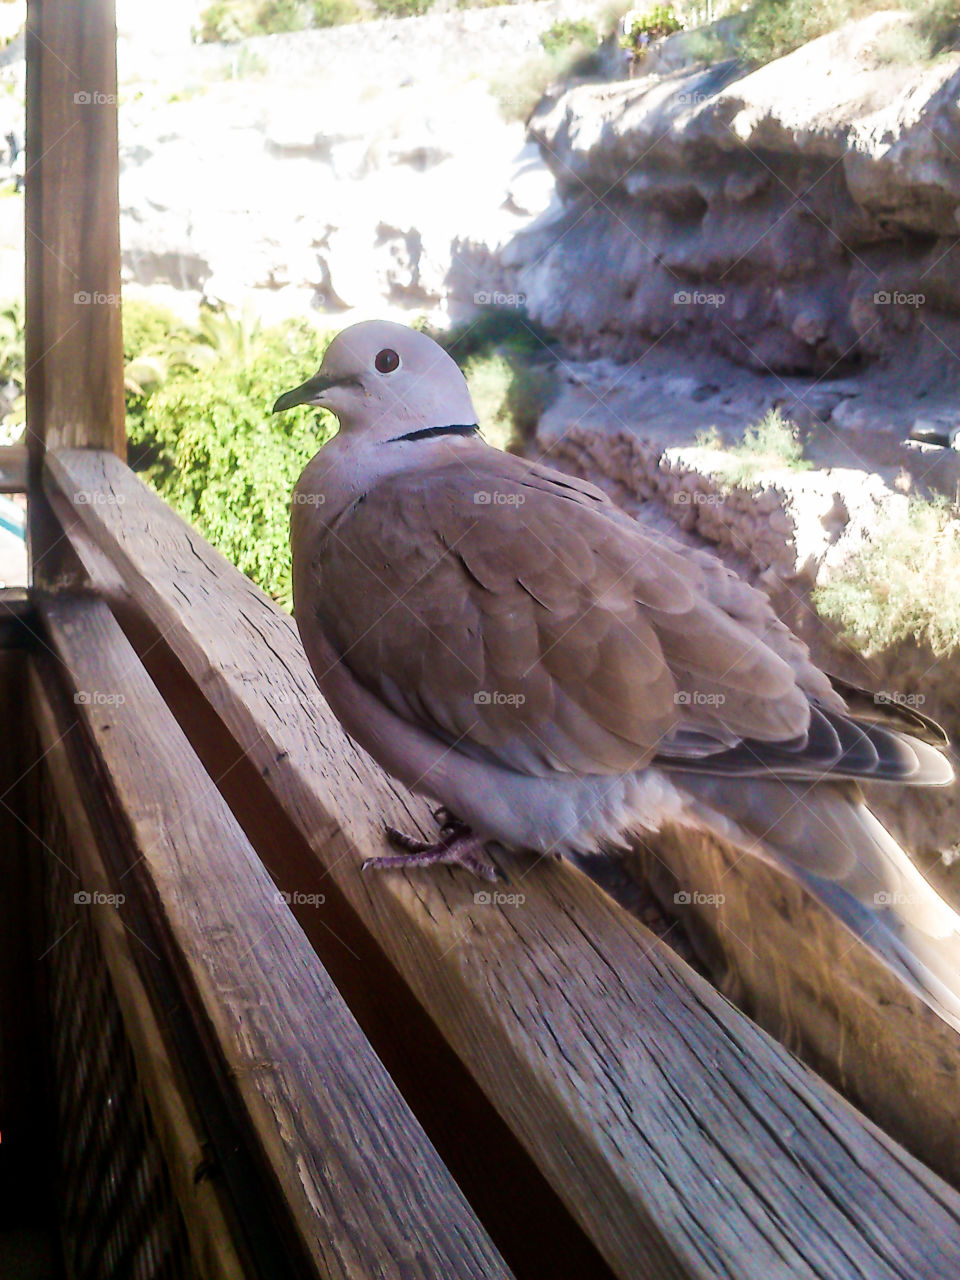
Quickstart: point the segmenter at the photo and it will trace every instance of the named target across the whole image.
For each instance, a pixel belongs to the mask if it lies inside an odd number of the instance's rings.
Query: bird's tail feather
[[[696,776],[683,778],[683,790],[694,799],[694,816],[701,825],[787,870],[860,938],[904,983],[954,1029],[960,1032],[960,917],[939,894],[864,803],[858,787],[851,783],[802,784],[770,779],[748,779],[734,793],[722,780]]]

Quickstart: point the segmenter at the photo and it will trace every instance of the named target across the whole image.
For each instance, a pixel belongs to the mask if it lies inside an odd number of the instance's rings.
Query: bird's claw
[[[445,810],[440,810],[444,816],[439,838],[435,843],[430,844],[391,827],[385,827],[389,843],[403,852],[367,859],[363,863],[360,870],[377,869],[402,869],[441,865],[460,866],[479,878],[494,882],[503,877],[502,873],[490,860],[485,851],[485,841]]]

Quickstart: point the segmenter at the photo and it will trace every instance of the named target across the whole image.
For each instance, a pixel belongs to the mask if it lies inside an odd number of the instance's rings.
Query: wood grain
[[[249,803],[278,806],[287,819],[283,849],[263,838],[256,847],[285,889],[325,883],[331,903],[347,904],[338,917],[304,910],[299,917],[317,947],[336,924],[359,929],[418,1000],[618,1277],[658,1277],[940,1277],[960,1269],[960,1198],[736,1010],[587,879],[568,866],[513,862],[507,890],[523,898],[495,906],[475,897],[478,887],[456,872],[360,875],[359,860],[383,850],[382,822],[429,829],[425,806],[398,792],[344,736],[314,686],[291,621],[109,455],[70,451],[49,459],[49,485],[112,564],[154,638],[140,647],[170,650],[189,687],[180,691],[180,708],[204,704],[243,754]],[[104,502],[71,507],[71,496],[81,490],[98,490]]]
[[[22,493],[26,491],[27,485],[27,448],[22,445],[8,445],[0,447],[0,493]]]
[[[290,1229],[296,1232],[318,1276],[358,1280],[373,1276],[395,1280],[508,1277],[508,1272],[359,1030],[213,783],[204,771],[109,611],[100,602],[57,597],[41,601],[40,610],[76,695],[78,718],[94,744],[94,760],[129,829],[128,870],[114,889],[137,885],[181,967],[182,993],[222,1065],[225,1088],[236,1088],[264,1169],[278,1188]]]
[[[26,31],[25,314],[27,431],[32,495],[28,532],[32,571],[37,578],[51,580],[58,574],[57,534],[39,491],[42,457],[45,446],[96,446],[126,457],[126,440],[121,323],[115,6],[113,0],[83,0],[80,4],[46,0],[29,0]]]
[[[960,1185],[960,1119],[955,1102],[960,1081],[960,1042],[955,1032],[910,992],[887,968],[822,906],[784,873],[710,836],[667,828],[638,855],[624,858],[624,869],[644,885],[654,886],[664,909],[695,948],[715,984],[767,1030],[811,1065],[887,1131],[955,1185]]]
[[[238,1254],[219,1180],[204,1175],[210,1161],[205,1132],[191,1102],[189,1087],[167,1043],[137,963],[143,944],[130,930],[117,909],[106,903],[90,907],[101,950],[137,1064],[138,1075],[164,1155],[166,1168],[183,1216],[197,1271],[202,1280],[242,1280],[246,1272]],[[71,887],[105,895],[118,892],[101,857],[102,831],[91,819],[83,800],[84,780],[77,776],[66,744],[76,723],[64,725],[53,708],[49,664],[32,663],[29,674],[29,712],[38,736],[40,755],[70,834],[77,878],[70,881]],[[50,850],[42,849],[39,856],[50,856]]]

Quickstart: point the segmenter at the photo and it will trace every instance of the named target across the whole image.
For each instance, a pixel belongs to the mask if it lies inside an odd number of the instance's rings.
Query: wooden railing
[[[46,649],[55,654],[66,696],[56,714],[47,707],[49,682],[38,665],[32,702],[65,804],[91,774],[118,830],[127,831],[122,855],[87,862],[90,883],[137,886],[118,916],[135,933],[142,929],[182,994],[190,1031],[167,1038],[154,1063],[186,1055],[226,1112],[207,1138],[169,1117],[162,1124],[188,1222],[204,1213],[187,1176],[199,1145],[212,1148],[217,1165],[239,1150],[237,1176],[218,1179],[222,1223],[250,1223],[287,1241],[291,1264],[313,1275],[647,1277],[938,1277],[960,1271],[960,1197],[723,999],[667,947],[579,872],[562,864],[518,864],[500,902],[459,872],[361,874],[360,861],[382,850],[384,821],[430,830],[427,807],[396,788],[345,738],[315,688],[291,620],[214,551],[109,452],[68,450],[47,455],[46,493],[87,581],[39,600]],[[199,1230],[195,1244],[227,1274],[227,1260]],[[95,813],[80,839],[83,849],[96,844]],[[257,1253],[241,1230],[236,1257]],[[133,968],[143,968],[146,955],[130,944]],[[203,1230],[219,1240],[216,1214]]]
[[[163,1278],[311,1277],[315,1280],[541,1280],[760,1280],[933,1280],[960,1273],[960,1195],[733,1007],[630,914],[570,865],[515,862],[500,899],[458,872],[361,874],[361,860],[382,851],[384,822],[431,831],[426,805],[394,787],[346,738],[317,692],[291,621],[126,469],[119,296],[115,33],[112,0],[27,0],[27,449],[0,452],[0,490],[28,488],[32,595],[2,600],[0,667],[12,758],[1,760],[3,816],[30,856],[3,855],[11,886],[38,907],[41,945],[0,948],[4,1026],[43,1004],[56,1109],[64,1243],[70,1274]],[[897,1073],[875,1114],[929,1159],[939,1131],[938,1169],[959,1181],[954,1089],[927,1086],[957,1077],[956,1042],[907,1000],[855,1039],[855,1062],[896,1060]],[[924,1075],[911,1093],[907,1058],[897,1041],[923,1046]],[[27,956],[40,992],[28,1001],[11,978]],[[20,1070],[17,1097],[40,1096],[43,1086]],[[30,1154],[30,1132],[18,1119],[8,1133]],[[2,920],[11,937],[19,920],[8,894]]]

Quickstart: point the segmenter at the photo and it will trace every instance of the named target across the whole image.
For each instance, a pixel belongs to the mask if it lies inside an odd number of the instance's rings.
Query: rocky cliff
[[[554,101],[545,100],[530,127],[557,181],[563,203],[517,239],[502,256],[503,286],[525,294],[531,314],[578,353],[634,357],[639,347],[667,336],[702,338],[739,363],[782,373],[822,373],[897,355],[960,366],[960,265],[955,250],[960,222],[960,52],[926,63],[897,61],[896,48],[908,14],[884,11],[870,15],[746,76],[734,61],[706,67],[681,58],[651,60],[649,74],[627,82],[574,87]]]

